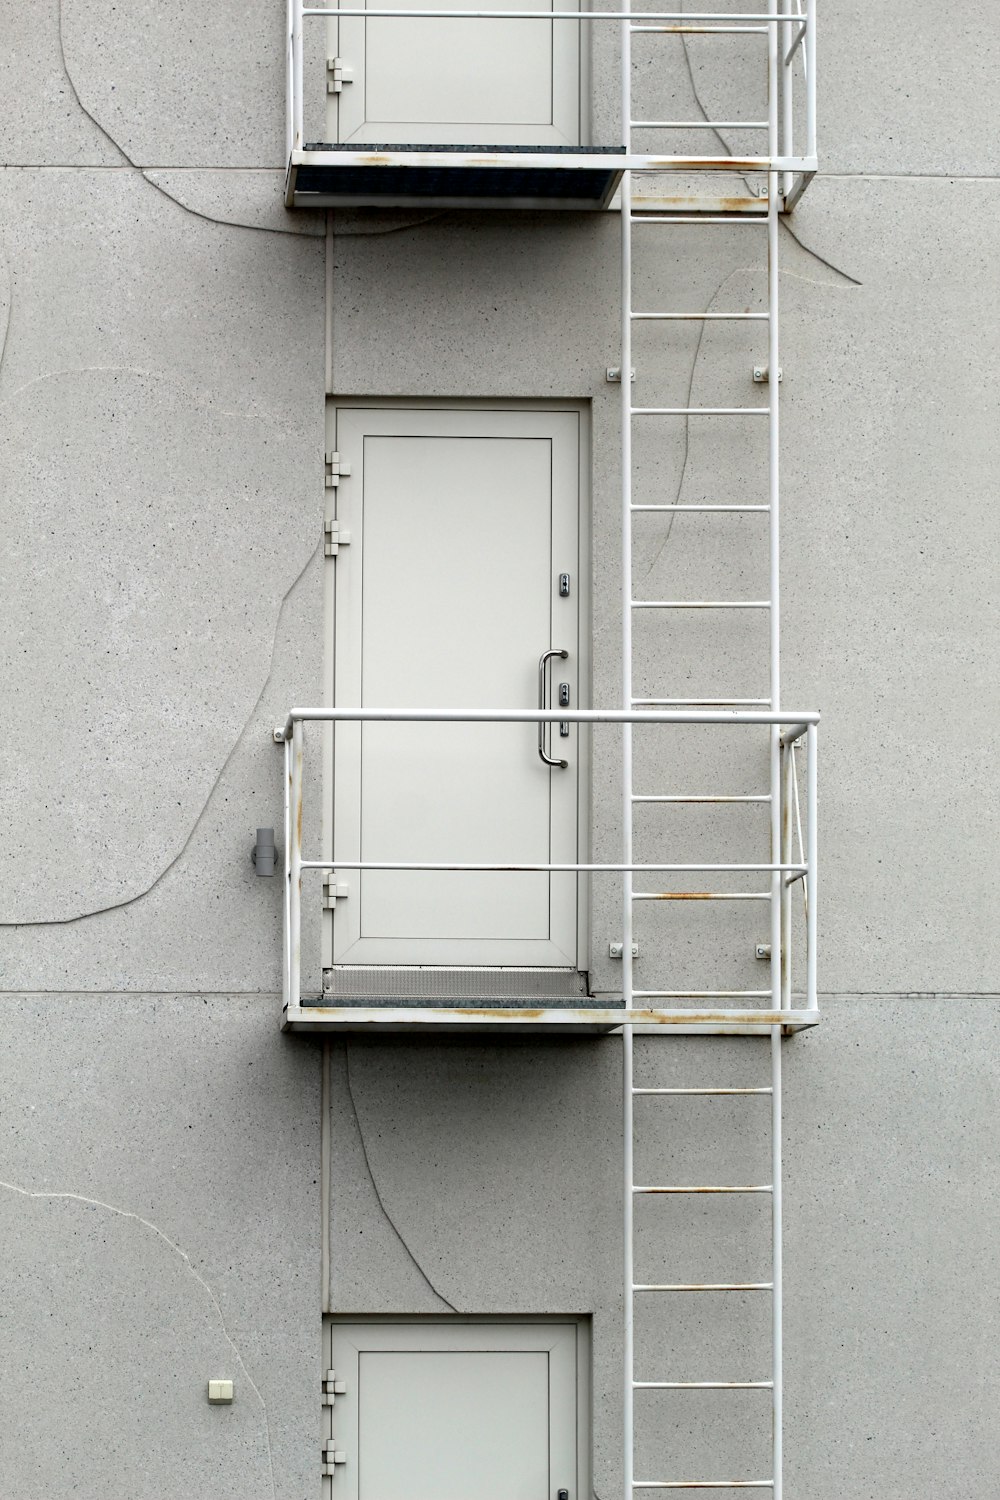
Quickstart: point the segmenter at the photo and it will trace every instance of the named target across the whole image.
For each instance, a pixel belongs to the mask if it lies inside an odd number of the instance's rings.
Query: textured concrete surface
[[[14,285],[0,389],[4,433],[0,459],[8,541],[4,561],[5,735],[11,744],[32,726],[23,754],[7,761],[7,797],[26,811],[3,855],[6,921],[64,920],[141,894],[179,853],[268,676],[281,603],[316,549],[320,533],[321,323],[309,305],[322,297],[321,249],[310,241],[216,226],[183,211],[134,174],[64,172],[34,182],[25,174],[5,174],[6,259]]]
[[[7,1275],[0,1311],[0,1496],[315,1498],[318,1492],[322,1216],[320,1062],[315,1042],[278,1035],[280,883],[255,880],[247,857],[254,827],[280,823],[280,758],[268,735],[291,703],[321,698],[325,221],[281,207],[284,8],[171,5],[150,16],[97,0],[50,0],[0,13],[8,50],[0,61],[0,493],[3,497],[4,802],[15,810],[0,856],[0,960],[8,1043],[0,1069],[0,1243]],[[998,32],[981,0],[947,33],[929,0],[903,8],[842,5],[821,11],[821,176],[782,232],[784,702],[822,708],[822,1028],[786,1044],[787,1491],[818,1499],[996,1495],[997,1307],[989,1269],[998,1216],[992,1122],[998,1090],[994,674],[997,438],[997,137],[990,111]],[[620,1048],[603,1043],[330,1046],[330,1290],[335,1310],[364,1313],[579,1313],[593,1316],[595,1496],[620,1497]],[[343,394],[575,398],[592,404],[594,702],[618,697],[618,443],[616,218],[340,213],[332,224],[332,389]],[[767,1297],[640,1304],[638,1365],[656,1379],[765,1378]],[[638,1170],[707,1181],[766,1174],[766,1102],[662,1101],[645,1102]],[[761,910],[692,906],[639,912],[640,982],[763,986]],[[766,1203],[643,1203],[635,1241],[642,1275],[765,1277]],[[643,1467],[766,1469],[766,1394],[644,1395],[637,1438]],[[756,521],[683,516],[636,531],[636,592],[756,597],[765,557]],[[762,422],[669,422],[636,435],[641,488],[652,499],[762,498]],[[702,311],[763,306],[763,249],[753,230],[637,239],[636,302]],[[749,373],[763,352],[759,326],[636,330],[637,397],[674,403],[765,400]],[[763,693],[760,619],[676,620],[654,640],[637,628],[636,687],[656,694]],[[754,112],[755,44],[670,39],[650,105],[672,116]],[[638,734],[636,764],[644,788],[759,790],[765,778],[764,742],[683,732],[665,753]],[[763,1044],[678,1040],[637,1045],[639,1080],[754,1086],[767,1078]],[[762,848],[761,813],[653,812],[636,848],[749,860]],[[594,139],[618,140],[614,29],[595,44]],[[614,856],[617,803],[612,736],[595,758],[595,849]],[[612,990],[619,972],[602,956],[619,923],[610,884],[595,896],[593,978]],[[206,1406],[209,1376],[235,1379],[233,1408]]]
[[[5,1273],[0,1357],[2,1493],[17,1500],[53,1495],[295,1497],[314,1495],[318,1359],[318,1059],[314,1048],[289,1046],[275,1034],[273,998],[63,995],[4,999],[7,1040],[0,1069],[4,1132],[0,1178],[0,1233]],[[233,1378],[237,1394],[232,1408],[209,1408],[204,1391],[209,1377]]]

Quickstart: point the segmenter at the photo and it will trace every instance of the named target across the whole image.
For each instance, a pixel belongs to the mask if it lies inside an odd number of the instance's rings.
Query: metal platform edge
[[[620,1031],[625,1024],[631,1024],[638,1034],[707,1035],[766,1035],[777,1025],[788,1035],[817,1025],[821,1019],[819,1009],[756,1010],[606,1009],[545,1008],[489,1009],[465,1007],[402,1008],[353,1006],[341,1007],[312,1004],[308,1006],[284,1007],[282,1031],[318,1034],[465,1034],[508,1036],[607,1035]]]
[[[471,209],[555,210],[576,212],[608,209],[625,169],[635,173],[720,172],[765,172],[771,169],[793,176],[795,184],[781,206],[785,212],[791,209],[815,173],[817,164],[812,157],[682,157],[600,152],[533,152],[436,149],[432,151],[376,148],[365,150],[292,150],[288,160],[285,184],[285,203],[287,208],[368,207],[425,207]],[[515,172],[522,184],[534,174],[540,186],[546,173],[567,181],[577,172],[583,177],[602,176],[600,189],[572,197],[550,193],[485,195],[472,191],[407,192],[402,184],[386,190],[378,185],[381,168],[413,175],[413,182],[438,172],[497,173],[498,181]],[[298,186],[299,168],[318,169],[328,178],[326,191],[301,191]],[[337,173],[360,171],[370,174],[369,187],[335,188]]]

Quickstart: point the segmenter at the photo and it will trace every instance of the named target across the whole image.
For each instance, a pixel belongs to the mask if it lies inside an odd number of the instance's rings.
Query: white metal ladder
[[[768,612],[769,697],[761,706],[780,710],[779,611],[778,212],[782,173],[769,169],[766,215],[643,215],[634,211],[630,171],[625,174],[621,191],[622,657],[622,704],[627,709],[667,706],[742,707],[761,700],[636,698],[633,694],[633,619],[636,611],[752,609]],[[696,1489],[767,1489],[779,1500],[782,1494],[782,1364],[781,1027],[770,1027],[770,1083],[761,1087],[636,1088],[633,1067],[633,1026],[624,1026],[624,1500],[644,1491]],[[771,1263],[769,1279],[755,1282],[663,1283],[636,1282],[634,1260],[635,1200],[661,1195],[721,1194],[769,1194],[771,1206]],[[768,516],[769,585],[766,598],[750,600],[636,599],[633,592],[632,537],[636,514],[680,511],[761,512]],[[771,1392],[771,1473],[765,1477],[635,1475],[635,1390],[712,1390],[751,1389]],[[765,407],[637,407],[631,389],[633,323],[722,320],[764,320],[768,330],[769,399]],[[764,1098],[770,1101],[770,1182],[735,1186],[722,1175],[709,1185],[637,1183],[634,1177],[634,1108],[636,1097],[726,1095],[744,1098],[751,1109]],[[770,1370],[753,1380],[650,1380],[635,1370],[634,1329],[636,1296],[745,1292],[771,1294]],[[632,424],[664,417],[724,419],[751,413],[768,422],[768,502],[736,504],[718,496],[703,504],[634,504],[632,488]],[[666,233],[676,225],[741,224],[749,235],[766,231],[768,303],[764,313],[669,311],[633,307],[632,230]],[[783,951],[783,908],[787,913],[788,883],[778,869],[788,845],[788,826],[783,840],[781,726],[770,728],[769,792],[765,797],[733,792],[722,796],[659,794],[636,796],[633,779],[631,724],[623,726],[622,786],[623,865],[633,866],[633,820],[637,805],[650,802],[769,802],[771,981],[770,991],[702,991],[702,998],[770,995],[774,1011],[791,1002]],[[626,1011],[682,992],[633,988],[633,904],[650,894],[635,890],[632,873],[623,878],[623,1001]],[[631,154],[633,130],[650,124],[633,119],[631,37],[635,31],[651,29],[632,18],[621,28],[621,84],[624,139]],[[773,163],[779,152],[779,25],[768,26],[768,160]],[[778,0],[769,0],[769,15],[778,16]]]

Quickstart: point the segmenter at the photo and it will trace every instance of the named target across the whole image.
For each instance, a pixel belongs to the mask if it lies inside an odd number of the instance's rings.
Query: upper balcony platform
[[[611,208],[624,173],[632,173],[631,205],[670,202],[661,180],[722,173],[745,180],[714,195],[682,186],[677,193],[685,212],[758,212],[767,193],[776,191],[781,209],[791,208],[816,170],[815,127],[814,0],[793,11],[794,0],[764,0],[759,11],[584,11],[565,8],[565,0],[536,0],[526,9],[358,5],[311,7],[289,0],[286,206],[297,207],[439,208],[588,211]],[[683,79],[672,77],[685,53],[664,53],[663,41],[719,46],[719,78],[746,100],[739,119],[661,118],[665,106],[682,89]],[[614,119],[593,120],[591,78],[611,67],[627,82],[626,99],[601,105]],[[594,134],[610,139],[613,144],[593,144]]]

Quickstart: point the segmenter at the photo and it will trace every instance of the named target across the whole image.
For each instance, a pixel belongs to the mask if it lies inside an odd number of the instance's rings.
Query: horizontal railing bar
[[[770,415],[770,406],[754,406],[752,407],[718,407],[650,408],[630,407],[631,416],[730,416],[743,415],[766,416]]]
[[[671,601],[631,600],[630,604],[632,609],[705,609],[709,610],[724,609],[771,609],[771,601],[729,601],[697,600]]]
[[[773,1283],[732,1283],[656,1284],[633,1284],[632,1292],[686,1292],[773,1291]]]
[[[807,868],[799,865],[758,863],[706,864],[659,864],[492,862],[404,862],[339,859],[327,860],[303,860],[299,861],[300,869],[420,872],[454,872],[609,873],[643,873],[760,872],[783,873]]]
[[[698,794],[665,794],[661,795],[633,794],[632,799],[633,803],[676,804],[694,804],[707,803],[718,804],[741,803],[768,803],[772,800],[770,794],[722,795]]]
[[[768,504],[679,504],[634,504],[630,507],[631,511],[669,513],[674,512],[769,512],[771,508]]]
[[[600,12],[535,10],[513,11],[482,9],[453,10],[425,8],[410,10],[379,7],[369,9],[354,7],[323,8],[303,7],[300,14],[305,17],[339,18],[344,17],[366,18],[511,19],[543,20],[550,24],[552,20],[594,21],[598,20],[676,22],[760,23],[764,32],[770,23],[800,24],[802,19],[799,15],[772,15],[756,13],[683,12],[637,12],[629,10]]]
[[[632,1089],[633,1095],[656,1096],[767,1096],[773,1095],[773,1089],[769,1087],[737,1088],[701,1087],[678,1088],[670,1087],[634,1087]]]
[[[749,893],[735,892],[633,892],[631,897],[633,901],[640,900],[663,901],[708,900],[753,900],[768,901],[772,900],[770,892],[753,892]]]
[[[792,725],[789,735],[799,736],[811,724],[819,724],[819,711],[728,710],[672,710],[639,712],[614,709],[472,709],[320,707],[292,708],[286,717],[284,732],[289,735],[294,722],[364,722],[545,723],[565,721],[581,723],[711,725]]]
[[[771,1184],[764,1185],[708,1186],[632,1186],[632,1193],[636,1195],[747,1194],[769,1194],[774,1190]]]
[[[769,313],[712,312],[666,313],[631,312],[630,317],[634,321],[769,321]]]
[[[705,1389],[773,1389],[773,1381],[633,1381],[632,1385],[634,1390],[672,1390]]]
[[[769,126],[767,121],[658,121],[633,119],[629,121],[631,129],[657,129],[765,129]]]

